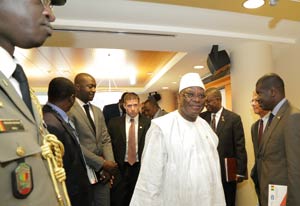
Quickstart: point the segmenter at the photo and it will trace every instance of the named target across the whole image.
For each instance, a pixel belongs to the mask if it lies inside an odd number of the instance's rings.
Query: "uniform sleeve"
[[[138,179],[130,205],[131,206],[158,206],[162,205],[161,196],[165,171],[165,165],[168,157],[167,157],[163,134],[161,130],[153,121],[146,135],[145,145],[142,157],[141,164],[141,168]]]

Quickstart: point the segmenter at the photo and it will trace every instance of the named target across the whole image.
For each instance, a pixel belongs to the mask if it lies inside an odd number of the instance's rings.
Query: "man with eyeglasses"
[[[41,152],[41,145],[43,141],[42,134],[47,133],[41,118],[38,102],[30,93],[28,86],[28,82],[23,70],[14,57],[14,53],[15,47],[26,48],[40,47],[44,42],[52,33],[52,29],[50,23],[54,21],[55,17],[52,12],[51,5],[63,5],[65,0],[46,1],[42,0],[0,0],[0,166],[0,180],[1,184],[0,191],[0,204],[8,206],[57,206],[59,205],[50,175],[47,163],[43,160]]]
[[[205,105],[207,110],[199,115],[208,122],[217,135],[219,139],[218,151],[220,159],[221,170],[222,178],[222,182],[227,206],[235,206],[236,189],[237,183],[241,182],[247,178],[247,155],[245,147],[245,137],[242,122],[240,116],[233,112],[226,109],[222,106],[222,96],[220,90],[217,88],[210,88],[205,91],[206,99]],[[225,158],[235,158],[236,162],[236,169],[237,169],[235,177],[231,180],[226,178],[226,173]]]
[[[146,135],[145,145],[141,162],[141,168],[130,206],[159,206],[163,205],[168,206],[184,206],[182,205],[195,206],[203,205],[210,206],[225,206],[225,201],[221,181],[219,159],[217,151],[218,139],[216,135],[205,120],[201,119],[199,115],[204,106],[205,101],[204,86],[202,81],[197,73],[188,73],[181,77],[179,92],[177,96],[178,104],[178,110],[169,113],[161,117],[156,118],[151,121],[151,125]]]

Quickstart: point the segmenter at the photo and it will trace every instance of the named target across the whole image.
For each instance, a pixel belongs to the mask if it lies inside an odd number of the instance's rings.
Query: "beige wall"
[[[275,72],[279,74],[283,79],[285,83],[285,85],[286,97],[290,100],[292,104],[298,108],[300,108],[300,96],[299,92],[300,82],[300,43],[296,44],[298,45],[291,46],[291,48],[281,53],[280,58],[275,59]]]

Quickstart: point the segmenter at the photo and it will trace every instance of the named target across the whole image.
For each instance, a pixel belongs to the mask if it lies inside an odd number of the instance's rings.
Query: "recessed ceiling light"
[[[203,69],[205,67],[202,65],[197,65],[192,68],[196,69]]]
[[[168,88],[170,87],[165,87],[167,86],[161,88],[164,90],[170,89]]]
[[[177,84],[177,82],[175,81],[173,82],[171,83],[173,84]]]
[[[264,5],[265,1],[263,0],[248,0],[243,3],[243,7],[247,8],[248,9],[255,9],[260,7]]]

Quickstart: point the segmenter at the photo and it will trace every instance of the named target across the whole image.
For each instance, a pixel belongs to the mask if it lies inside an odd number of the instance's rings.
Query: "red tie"
[[[131,124],[129,129],[128,144],[128,162],[131,166],[132,165],[136,162],[136,148],[135,131],[135,126],[134,119],[130,119]]]
[[[264,126],[263,121],[261,118],[259,122],[258,137],[258,144],[262,143],[261,142],[262,137],[263,133],[263,128]]]

